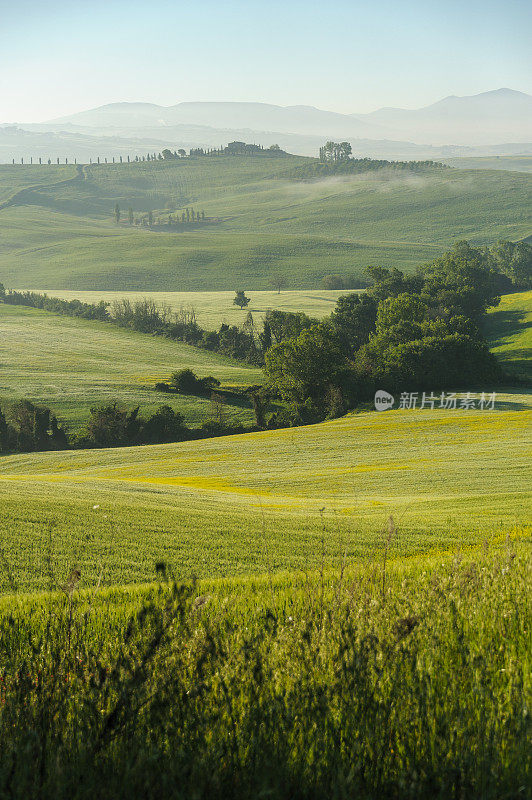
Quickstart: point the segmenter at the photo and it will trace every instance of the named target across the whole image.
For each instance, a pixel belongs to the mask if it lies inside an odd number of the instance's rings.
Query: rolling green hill
[[[487,540],[492,541],[525,524],[531,506],[527,432],[532,412],[526,398],[511,394],[499,397],[495,411],[397,411],[363,413],[312,426],[177,444],[102,450],[13,455],[0,459],[0,540],[3,554],[22,587],[35,588],[47,586],[49,550],[60,575],[77,566],[90,584],[104,567],[108,583],[150,581],[157,560],[167,561],[180,576],[214,577],[284,569],[301,570],[319,566],[324,546],[330,564],[367,558],[380,547],[387,519],[391,513],[400,528],[390,557],[458,549]]]
[[[265,289],[272,275],[285,275],[293,289],[318,287],[325,274],[340,274],[356,285],[367,265],[395,265],[408,270],[435,257],[457,239],[466,238],[476,243],[488,243],[500,238],[518,239],[531,234],[530,208],[532,176],[515,172],[450,170],[411,174],[384,171],[309,182],[289,181],[281,176],[292,166],[305,163],[305,158],[219,157],[148,163],[92,166],[57,176],[39,188],[35,180],[35,167],[17,167],[0,167],[0,188],[6,198],[19,193],[0,213],[0,281],[12,287],[66,289],[194,291],[209,289]],[[186,230],[150,229],[114,223],[112,213],[117,202],[125,215],[130,205],[138,215],[153,210],[156,221],[187,206],[206,210],[207,224]],[[14,181],[13,170],[21,170]]]
[[[228,386],[245,386],[260,381],[261,371],[198,348],[159,337],[154,337],[98,322],[59,316],[30,308],[0,304],[0,403],[25,397],[49,407],[74,430],[87,420],[90,407],[106,401],[117,400],[131,408],[140,405],[142,412],[151,412],[164,402],[182,413],[189,425],[201,424],[210,418],[211,411],[209,398],[178,397],[153,391],[155,382],[168,379],[172,371],[185,367],[191,368],[201,377],[212,374]],[[251,408],[227,404],[225,412],[228,420],[252,425],[254,418]]]

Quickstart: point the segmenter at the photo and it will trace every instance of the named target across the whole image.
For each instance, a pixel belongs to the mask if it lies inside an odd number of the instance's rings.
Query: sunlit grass
[[[380,540],[389,515],[393,515],[401,532],[395,555],[404,556],[470,546],[528,522],[530,509],[529,433],[532,416],[526,395],[505,394],[499,401],[516,410],[474,411],[399,411],[362,413],[313,426],[176,444],[105,450],[14,455],[1,459],[2,542],[22,586],[42,587],[46,574],[44,555],[49,535],[59,564],[80,563],[83,574],[94,577],[104,562],[109,582],[136,582],[149,579],[156,561],[167,560],[179,575],[220,576],[313,567],[319,561],[319,543],[323,533],[332,563],[339,563],[345,553],[353,560],[365,560]]]
[[[88,419],[90,407],[106,401],[116,400],[129,407],[141,406],[142,413],[152,412],[159,404],[166,403],[183,413],[188,424],[198,425],[211,417],[210,398],[180,397],[154,392],[156,381],[167,381],[172,372],[183,367],[191,368],[200,376],[213,375],[228,386],[246,386],[260,381],[261,371],[198,348],[101,323],[60,316],[30,308],[0,304],[0,404],[25,397],[51,407],[54,413],[74,428],[78,428]],[[252,424],[254,418],[251,408],[227,405],[224,412],[228,421]]]

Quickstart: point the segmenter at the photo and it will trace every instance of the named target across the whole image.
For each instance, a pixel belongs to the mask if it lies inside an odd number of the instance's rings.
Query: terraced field
[[[532,232],[531,204],[532,176],[522,172],[450,169],[421,175],[378,172],[309,182],[288,179],[285,174],[306,159],[294,157],[284,159],[227,157],[184,160],[179,162],[89,166],[69,180],[35,187],[33,168],[21,167],[15,181],[12,167],[0,167],[0,188],[6,197],[25,185],[34,188],[19,195],[16,202],[0,210],[0,281],[12,287],[63,289],[154,291],[245,290],[266,289],[272,276],[283,275],[293,289],[320,287],[324,275],[339,274],[355,286],[368,265],[398,266],[409,271],[445,251],[457,239],[466,238],[475,243],[490,243],[499,238],[520,239]],[[136,214],[154,211],[155,221],[188,206],[204,209],[209,219],[206,225],[187,230],[148,229],[113,223],[113,209],[117,202],[125,215],[130,205]]]
[[[318,425],[180,444],[104,450],[17,455],[1,458],[1,552],[17,582],[26,589],[45,587],[51,560],[61,576],[77,564],[89,585],[103,571],[108,584],[151,580],[157,560],[165,560],[179,575],[212,577],[285,570],[302,570],[318,566],[324,549],[331,565],[370,558],[382,545],[387,519],[393,514],[399,529],[389,557],[454,550],[505,537],[509,531],[522,531],[530,510],[529,434],[532,415],[529,397],[510,393],[500,397],[494,411],[398,411],[361,413]],[[8,575],[4,569],[4,588],[8,589]]]

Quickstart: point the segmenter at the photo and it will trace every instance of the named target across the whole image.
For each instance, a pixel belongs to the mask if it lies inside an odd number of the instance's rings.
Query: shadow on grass
[[[512,310],[502,310],[494,312],[487,318],[484,329],[485,334],[489,340],[492,347],[501,346],[505,344],[508,338],[517,335],[521,335],[526,330],[532,327],[532,321],[527,319],[528,314],[526,310],[522,309],[516,309]],[[528,352],[524,350],[522,351],[513,351],[519,354]]]

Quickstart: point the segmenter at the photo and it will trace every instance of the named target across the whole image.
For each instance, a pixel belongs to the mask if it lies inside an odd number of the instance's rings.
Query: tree
[[[455,243],[452,249],[433,261],[424,271],[424,279],[423,294],[427,296],[431,305],[455,314],[464,314],[470,317],[477,317],[483,314],[489,307],[498,305],[500,298],[498,287],[498,277],[487,254],[480,249],[474,248],[466,241],[460,241]]]
[[[254,335],[254,321],[251,310],[249,311],[244,322],[242,327],[243,331],[250,335]]]
[[[521,289],[528,289],[532,288],[532,247],[529,243],[521,242],[500,241],[488,249],[488,255],[491,262],[498,271],[509,278],[514,287]]]
[[[120,222],[121,214],[119,204],[118,206],[118,202],[115,206],[114,211],[115,222],[118,224]]]
[[[153,225],[153,212],[150,210],[148,213],[148,223],[149,227],[152,227]]]
[[[143,421],[138,417],[139,407],[130,412],[121,408],[115,403],[90,409],[91,418],[86,426],[86,436],[89,441],[101,446],[115,446],[133,443],[137,440]]]
[[[175,157],[174,156],[172,152],[168,149],[164,148],[162,152],[162,156],[164,160],[170,160]]]
[[[352,151],[350,143],[345,141],[341,143],[337,143],[329,140],[324,147],[320,148],[320,160],[327,162],[338,163],[348,161]]]
[[[302,331],[311,327],[319,321],[308,316],[303,312],[286,312],[278,310],[267,311],[264,320],[264,326],[268,325],[269,336],[271,342],[272,336],[277,343],[285,339],[298,336]]]
[[[177,151],[180,157],[182,158],[186,157],[186,152],[185,150],[181,148],[182,149],[178,149],[178,151]]]
[[[331,326],[324,323],[319,323],[302,332],[296,337],[284,340],[278,344],[272,346],[265,354],[265,371],[269,388],[287,402],[304,403],[309,400],[324,404],[326,396],[331,385],[337,385],[339,374],[344,363],[344,359],[337,338]]]
[[[369,393],[376,388],[382,388],[391,392],[402,391],[406,388],[410,391],[432,391],[462,385],[465,375],[472,385],[484,383],[489,385],[501,379],[502,371],[495,357],[490,351],[486,342],[458,334],[442,337],[430,337],[387,346],[378,336],[373,337],[368,344],[363,346],[357,354],[355,362],[357,373],[363,378]]]
[[[233,301],[233,304],[239,306],[242,310],[250,303],[250,298],[247,298],[244,291],[236,291],[236,295]]]
[[[153,415],[146,420],[142,429],[142,439],[147,442],[152,443],[166,443],[180,441],[188,438],[189,432],[183,421],[183,417],[177,412],[167,405],[161,405]]]
[[[221,425],[226,424],[225,401],[224,397],[217,393],[213,392],[211,395],[211,412],[212,420],[217,423]]]
[[[5,287],[3,283],[0,283],[0,301],[2,301],[5,299],[6,293]]]
[[[338,298],[335,309],[330,317],[337,332],[340,345],[348,358],[352,358],[358,349],[367,342],[375,330],[377,305],[374,299],[366,294],[351,293]]]
[[[391,297],[380,301],[377,309],[376,322],[376,334],[381,337],[393,335],[399,341],[407,341],[422,338],[422,324],[427,315],[428,307],[418,296],[406,293],[402,293],[395,297]]]
[[[7,451],[9,448],[9,428],[4,414],[0,408],[0,451]]]
[[[172,374],[170,380],[172,387],[178,392],[185,394],[201,395],[207,393],[220,385],[220,381],[212,376],[207,376],[203,378],[198,378],[192,370],[188,368],[184,368]]]
[[[281,290],[287,287],[288,281],[282,276],[280,275],[273,278],[269,281],[269,286],[274,289],[280,294]]]
[[[134,215],[132,207],[129,207],[128,212],[128,219],[129,225],[133,225],[134,221]]]

